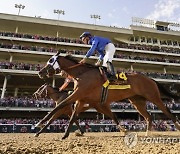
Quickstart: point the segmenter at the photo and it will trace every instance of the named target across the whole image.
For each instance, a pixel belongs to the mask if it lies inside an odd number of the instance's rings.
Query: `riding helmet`
[[[80,35],[80,39],[82,39],[84,37],[91,37],[91,33],[89,32],[84,32]]]

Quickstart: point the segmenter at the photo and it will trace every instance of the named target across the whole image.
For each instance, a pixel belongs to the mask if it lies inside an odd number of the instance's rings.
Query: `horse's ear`
[[[59,56],[61,52],[61,50],[59,50],[56,54],[56,56]]]

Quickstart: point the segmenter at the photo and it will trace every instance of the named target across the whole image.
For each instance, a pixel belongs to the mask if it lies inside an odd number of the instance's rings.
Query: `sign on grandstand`
[[[153,20],[140,18],[136,17],[132,17],[132,25],[137,25],[141,26],[150,27],[154,28],[155,26],[155,21]]]

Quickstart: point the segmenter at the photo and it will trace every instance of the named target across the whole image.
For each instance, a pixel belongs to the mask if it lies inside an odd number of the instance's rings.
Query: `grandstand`
[[[127,28],[108,27],[104,26],[55,20],[5,14],[0,13],[0,92],[1,96],[0,109],[1,110],[0,119],[25,118],[31,119],[36,118],[40,119],[51,110],[53,106],[53,102],[44,99],[37,101],[29,97],[45,82],[38,77],[38,72],[50,57],[60,50],[63,55],[71,54],[79,60],[83,58],[90,46],[82,44],[78,37],[83,31],[88,31],[93,34],[110,38],[116,46],[116,53],[113,61],[116,71],[124,71],[137,72],[151,77],[155,80],[163,83],[165,87],[171,87],[167,90],[180,95],[180,31],[176,31],[170,28],[179,25],[161,21],[155,21],[137,18],[133,18],[133,22],[129,29]],[[125,100],[122,107],[117,105],[112,105],[112,111],[116,113],[119,119],[130,119],[141,120],[142,118],[132,106]],[[180,117],[180,100],[171,100],[164,98],[168,106],[170,106],[173,113]],[[96,113],[94,109],[90,109],[81,115],[81,118],[104,119],[104,115]],[[163,119],[165,118],[157,108],[153,106],[148,109],[155,119]],[[64,81],[64,79],[57,75],[50,79],[49,80],[53,86],[59,87]],[[88,63],[94,63],[97,58],[96,54],[89,59]],[[68,88],[72,89],[73,84],[70,84]],[[0,126],[0,132],[3,127]]]

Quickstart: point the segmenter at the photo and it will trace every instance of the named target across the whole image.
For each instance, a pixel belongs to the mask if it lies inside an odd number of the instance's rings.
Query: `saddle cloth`
[[[107,79],[103,85],[104,88],[113,89],[127,89],[132,87],[128,84],[128,79],[125,73],[124,72],[120,72],[122,73],[116,74],[116,76],[117,80],[116,80],[112,82],[111,82],[108,80]]]

